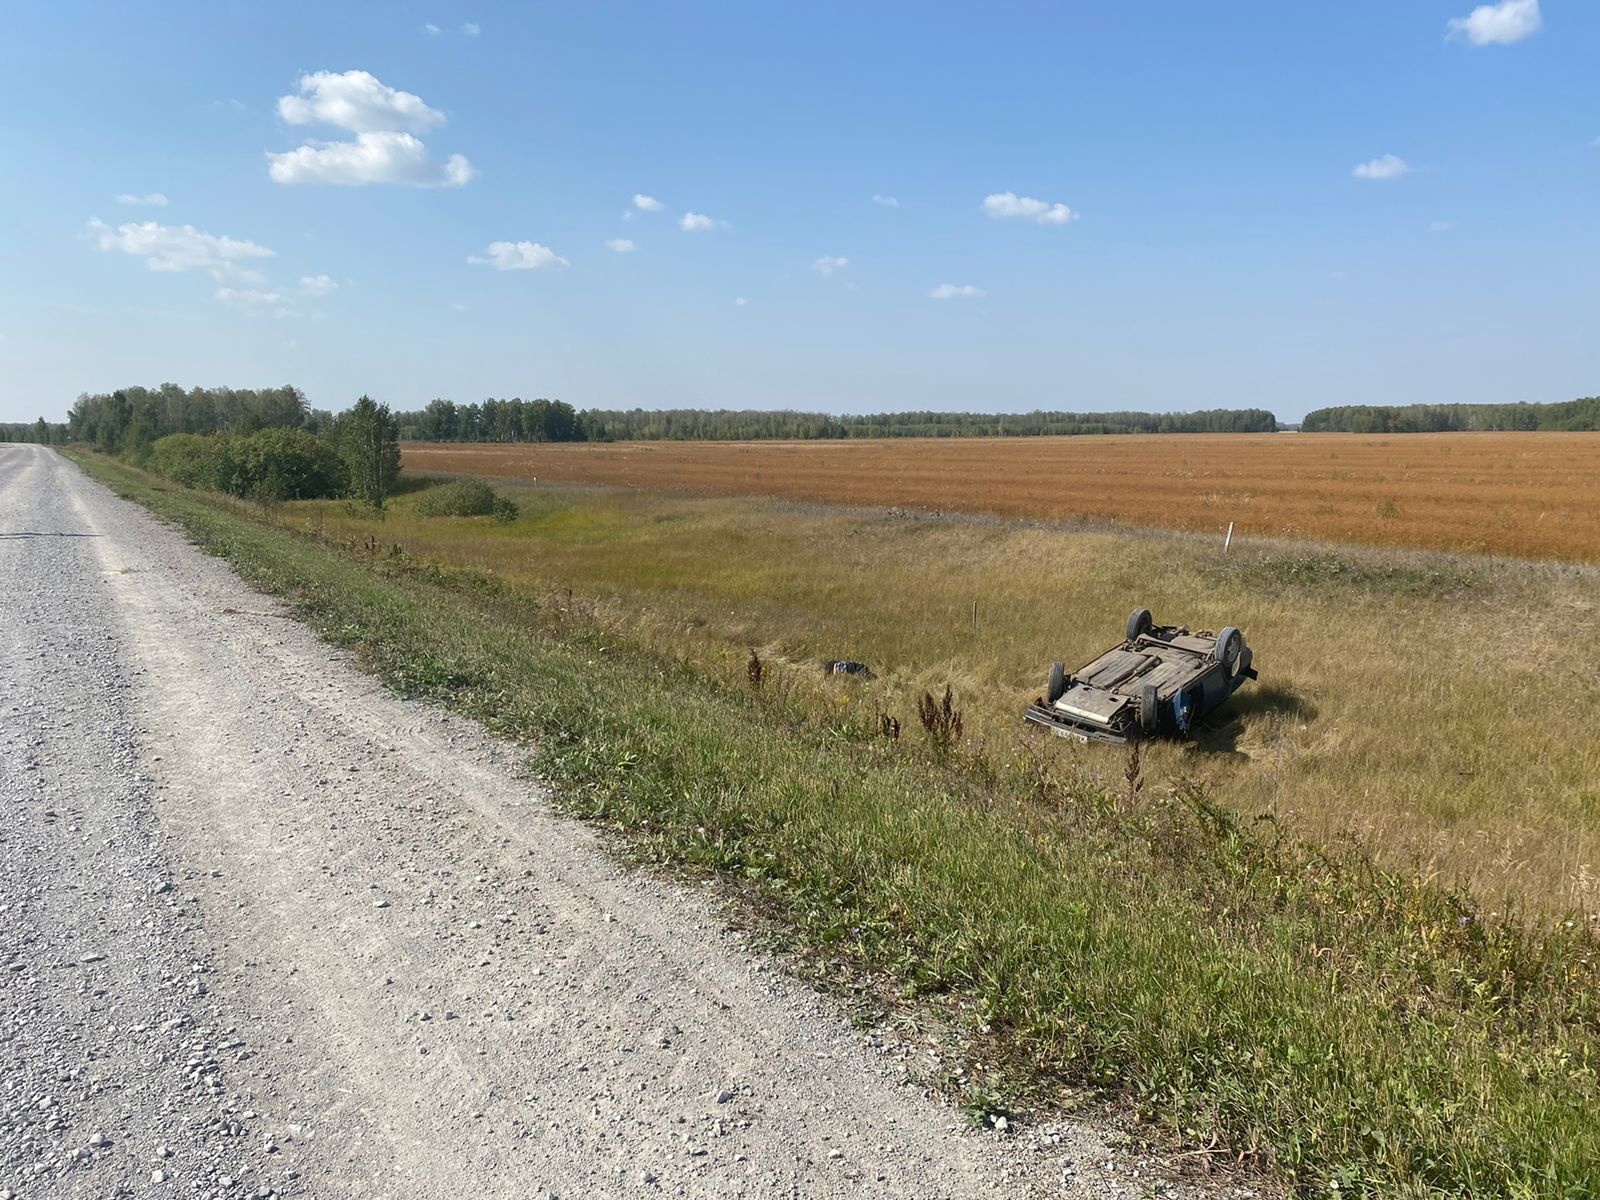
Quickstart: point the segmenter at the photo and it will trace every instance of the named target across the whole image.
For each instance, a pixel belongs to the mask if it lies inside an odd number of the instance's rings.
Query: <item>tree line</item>
[[[403,438],[447,442],[544,442],[666,440],[805,440],[908,437],[983,437],[1152,433],[1274,432],[1278,426],[1273,414],[1263,409],[1223,410],[1158,414],[1137,412],[1000,414],[913,412],[842,416],[783,410],[576,410],[561,401],[517,399],[461,405],[439,398],[420,411],[396,414]]]
[[[129,387],[109,393],[79,395],[54,441],[85,444],[183,485],[266,502],[347,496],[381,508],[400,471],[398,423],[388,407],[363,396],[339,415],[310,408],[302,391],[292,386],[265,389],[191,388],[166,383],[159,388]],[[38,434],[42,420],[24,428]]]
[[[1479,404],[1380,406],[1357,405],[1325,408],[1309,412],[1302,423],[1302,432],[1401,433],[1471,431],[1600,431],[1600,396],[1555,403]]]
[[[536,399],[527,402],[519,397],[506,400],[490,398],[479,404],[458,405],[447,399],[434,399],[422,410],[395,414],[401,438],[446,442],[569,442],[590,440],[591,425],[572,406],[561,400]]]

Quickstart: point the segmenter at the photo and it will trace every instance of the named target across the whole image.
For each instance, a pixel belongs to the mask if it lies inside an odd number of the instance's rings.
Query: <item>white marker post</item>
[[[1231,547],[1231,541],[1234,527],[1234,523],[1230,522],[1227,529],[1224,548],[1224,554],[1228,553]]]

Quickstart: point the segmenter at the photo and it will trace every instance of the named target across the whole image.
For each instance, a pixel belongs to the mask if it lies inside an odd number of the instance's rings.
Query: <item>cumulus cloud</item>
[[[435,23],[425,23],[422,27],[422,32],[431,37],[438,37],[442,32],[440,27]]]
[[[614,238],[606,241],[605,246],[614,252],[619,253],[629,253],[636,249],[635,244],[632,240],[623,238]]]
[[[1412,168],[1401,158],[1391,153],[1357,165],[1352,171],[1353,176],[1360,179],[1376,181],[1384,181],[1396,179],[1410,172]]]
[[[1507,45],[1520,41],[1538,32],[1543,26],[1538,0],[1502,0],[1498,3],[1481,5],[1473,9],[1466,17],[1450,19],[1448,25],[1451,35],[1463,38],[1474,46]]]
[[[479,36],[481,32],[481,28],[479,24],[471,22],[466,22],[461,27],[462,34],[467,37],[475,37]]]
[[[280,97],[277,108],[282,120],[291,125],[326,124],[357,133],[369,133],[402,130],[423,132],[445,124],[444,114],[426,104],[416,95],[389,87],[366,71],[353,70],[340,73],[322,71],[303,75],[298,81],[298,94]]]
[[[361,133],[354,142],[310,143],[282,154],[268,153],[270,178],[281,184],[324,184],[338,186],[357,186],[380,183],[417,187],[459,187],[473,179],[476,173],[466,158],[458,153],[441,165],[431,158],[424,143],[409,133],[391,131]]]
[[[156,192],[145,194],[121,194],[116,197],[117,204],[129,206],[144,206],[165,207],[168,203],[168,199],[163,193]]]
[[[878,194],[873,194],[872,199],[873,203],[885,207],[894,208],[899,206],[899,202],[896,197]]]
[[[469,182],[476,174],[465,156],[455,154],[442,164],[434,162],[425,145],[414,134],[444,125],[446,116],[413,94],[389,87],[366,71],[353,70],[340,73],[324,71],[303,75],[298,82],[298,94],[280,97],[277,112],[288,125],[328,125],[356,134],[355,141],[333,142],[312,140],[292,151],[268,154],[270,177],[278,183],[353,186],[378,183],[417,187],[457,187]]]
[[[729,228],[728,222],[710,217],[704,214],[692,212],[687,212],[679,221],[679,228],[686,232],[697,232]]]
[[[747,306],[749,302],[747,298],[742,296],[740,297],[736,297],[733,302],[735,306],[742,307]]]
[[[302,276],[299,281],[300,290],[305,294],[313,296],[325,296],[337,289],[338,285],[331,277],[325,274],[313,276]]]
[[[825,277],[831,277],[834,272],[848,266],[849,261],[846,257],[834,256],[825,256],[819,258],[812,263],[811,270]]]
[[[639,210],[652,213],[661,211],[664,206],[660,201],[649,195],[643,194],[635,194],[632,199],[633,207]]]
[[[1079,219],[1080,214],[1072,210],[1065,203],[1052,203],[1008,192],[988,195],[983,202],[982,209],[990,218],[1002,219],[1011,218],[1026,219],[1042,225],[1064,225]]]
[[[124,253],[144,259],[149,269],[166,272],[207,271],[217,281],[260,282],[261,275],[243,264],[276,256],[273,250],[250,241],[201,231],[190,225],[164,226],[154,221],[124,224],[114,229],[95,218],[88,223],[88,230],[102,251]]]
[[[946,283],[937,286],[930,293],[930,298],[937,300],[947,300],[957,298],[982,298],[987,294],[984,289],[971,285],[957,285]]]
[[[532,241],[496,241],[489,244],[484,256],[473,255],[468,258],[469,263],[492,266],[497,271],[560,268],[568,267],[570,263],[547,246]]]

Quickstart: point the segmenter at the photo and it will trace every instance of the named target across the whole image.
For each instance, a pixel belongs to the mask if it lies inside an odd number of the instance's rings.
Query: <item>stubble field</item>
[[[593,445],[497,445],[407,444],[403,458],[408,469],[555,482],[593,483],[718,495],[756,495],[843,505],[975,512],[1056,520],[1090,519],[1220,534],[1232,522],[1238,538],[1283,537],[1594,563],[1600,561],[1600,434],[1511,433],[1382,436],[1289,434],[733,443],[624,443]]]

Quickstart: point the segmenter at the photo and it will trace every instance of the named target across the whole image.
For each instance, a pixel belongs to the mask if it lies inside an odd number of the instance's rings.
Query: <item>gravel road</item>
[[[1151,1165],[1109,1146],[1106,1132],[1072,1121],[1005,1134],[975,1132],[915,1081],[927,1049],[864,1033],[720,920],[714,901],[616,866],[583,826],[552,816],[511,749],[469,723],[393,697],[216,561],[42,447],[0,447],[0,1196],[819,1197],[1148,1196]]]

